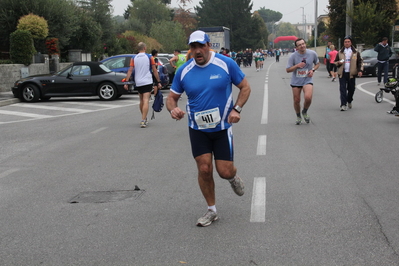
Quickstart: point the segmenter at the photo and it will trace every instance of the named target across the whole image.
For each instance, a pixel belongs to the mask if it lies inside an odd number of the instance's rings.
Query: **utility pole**
[[[346,3],[346,30],[345,32],[346,36],[352,35],[352,20],[350,16],[349,17],[349,12],[352,12],[353,10],[353,0],[347,0]]]
[[[306,40],[306,32],[305,17],[305,9],[304,7],[300,7],[302,8],[302,19],[303,35],[303,39]]]
[[[314,46],[316,50],[317,44],[317,38],[318,32],[317,28],[318,22],[317,20],[318,16],[318,0],[315,0],[315,23],[314,28],[315,26],[314,35]]]

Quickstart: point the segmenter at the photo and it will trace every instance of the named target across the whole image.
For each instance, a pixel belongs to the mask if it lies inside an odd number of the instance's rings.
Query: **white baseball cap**
[[[194,32],[190,35],[190,36],[188,44],[190,44],[196,42],[203,44],[204,44],[211,41],[209,37],[204,31],[198,30]]]

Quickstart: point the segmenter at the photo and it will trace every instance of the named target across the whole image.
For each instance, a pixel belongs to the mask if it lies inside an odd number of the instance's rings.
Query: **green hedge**
[[[34,47],[33,40],[32,36],[30,32],[26,30],[16,30],[16,31],[10,34],[10,53],[11,59],[14,63],[28,65],[32,63],[32,58],[36,51]]]
[[[15,63],[11,60],[0,60],[0,64],[13,64]]]

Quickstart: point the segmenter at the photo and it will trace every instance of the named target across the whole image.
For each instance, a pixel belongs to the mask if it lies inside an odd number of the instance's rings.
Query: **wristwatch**
[[[242,109],[243,108],[238,105],[235,105],[233,108],[236,112],[241,113]]]

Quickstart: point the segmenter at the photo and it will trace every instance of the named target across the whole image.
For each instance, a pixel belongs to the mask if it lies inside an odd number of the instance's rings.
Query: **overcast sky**
[[[282,21],[287,22],[294,24],[303,22],[304,14],[306,18],[306,23],[310,23],[314,24],[315,19],[315,1],[318,1],[318,11],[317,16],[323,15],[328,13],[327,4],[328,6],[328,0],[304,0],[300,1],[296,0],[252,0],[253,5],[252,12],[263,7],[279,12],[283,14]],[[128,0],[113,0],[112,4],[114,8],[114,15],[123,15],[124,11],[131,2]],[[192,0],[192,4],[187,7],[191,8],[198,5],[201,0]],[[178,7],[178,0],[171,0],[171,7]]]

